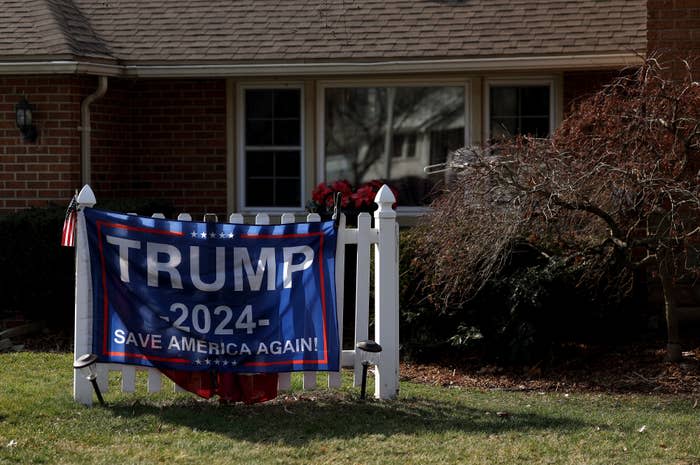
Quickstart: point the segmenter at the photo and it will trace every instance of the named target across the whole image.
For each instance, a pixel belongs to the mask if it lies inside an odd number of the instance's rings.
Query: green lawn
[[[646,395],[487,392],[402,383],[400,399],[392,402],[359,402],[357,390],[349,387],[332,395],[323,390],[308,392],[295,391],[265,405],[220,405],[214,401],[201,401],[188,394],[125,395],[112,390],[106,395],[109,408],[88,408],[74,404],[71,398],[71,358],[69,354],[21,353],[0,355],[0,464],[198,464],[269,463],[292,464],[445,464],[700,464],[700,407],[694,408],[695,398]]]

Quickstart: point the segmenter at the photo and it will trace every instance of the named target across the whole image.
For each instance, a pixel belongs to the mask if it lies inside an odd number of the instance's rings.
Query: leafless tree
[[[530,247],[547,259],[555,256],[585,270],[580,285],[597,286],[605,279],[609,291],[625,294],[631,290],[633,269],[644,267],[660,280],[663,289],[669,337],[669,359],[680,359],[675,288],[680,282],[693,283],[699,277],[700,206],[700,83],[694,81],[689,65],[682,79],[671,80],[656,60],[650,57],[638,71],[619,78],[595,95],[579,104],[550,139],[517,138],[483,149],[469,149],[456,154],[454,164],[462,170],[417,231],[420,266],[425,270],[426,285],[433,295],[449,305],[460,305],[477,294],[487,281],[501,271],[515,245]],[[621,271],[610,277],[606,263],[625,263]]]

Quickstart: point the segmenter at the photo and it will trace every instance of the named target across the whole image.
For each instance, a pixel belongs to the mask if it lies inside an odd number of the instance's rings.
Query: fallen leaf
[[[640,433],[644,433],[647,427],[645,426],[647,425],[643,425],[642,427],[638,429],[639,434]]]
[[[9,443],[5,447],[12,448],[17,446],[17,441],[13,439],[9,441]]]
[[[497,417],[506,418],[510,416],[510,413],[505,411],[498,411],[500,412],[496,412]]]

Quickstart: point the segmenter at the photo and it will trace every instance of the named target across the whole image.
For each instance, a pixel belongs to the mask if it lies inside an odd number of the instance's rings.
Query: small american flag
[[[75,233],[77,218],[77,201],[76,196],[73,196],[65,215],[61,240],[61,246],[68,247],[74,247],[75,243]]]

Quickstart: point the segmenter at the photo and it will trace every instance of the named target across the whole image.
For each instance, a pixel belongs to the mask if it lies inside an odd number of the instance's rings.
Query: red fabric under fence
[[[208,399],[215,395],[219,396],[221,401],[228,402],[243,402],[247,404],[259,403],[273,399],[277,396],[278,373],[262,374],[253,374],[219,373],[214,371],[204,372],[186,372],[170,370],[161,370],[161,372],[182,388],[199,396]]]

